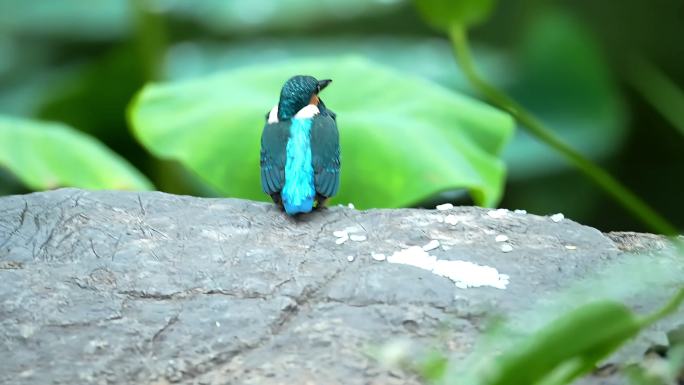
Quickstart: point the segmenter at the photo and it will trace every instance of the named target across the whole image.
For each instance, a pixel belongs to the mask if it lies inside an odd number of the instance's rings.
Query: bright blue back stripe
[[[312,211],[315,194],[310,138],[310,134],[312,123],[312,119],[298,119],[296,118],[291,120],[290,135],[286,149],[285,184],[281,193],[284,207],[287,213],[291,215],[308,212]]]

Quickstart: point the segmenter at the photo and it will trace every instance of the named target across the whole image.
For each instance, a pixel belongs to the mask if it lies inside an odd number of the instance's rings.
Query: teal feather
[[[263,130],[261,142],[261,154],[260,158],[261,168],[261,180],[263,189],[267,194],[272,195],[280,193],[285,183],[285,174],[284,170],[287,157],[286,154],[286,145],[289,139],[290,133],[290,121],[271,123],[266,123]]]
[[[340,152],[339,135],[334,115],[329,109],[322,110],[321,114],[315,117],[311,131],[311,143],[312,159],[314,171],[314,181],[316,192],[323,197],[331,197],[337,194],[340,183]]]
[[[315,197],[314,178],[314,172],[312,164],[311,135],[312,119],[295,119],[291,120],[289,140],[286,147],[285,179],[285,183],[281,193],[284,208],[288,215],[293,215],[299,213],[304,213],[312,211]]]

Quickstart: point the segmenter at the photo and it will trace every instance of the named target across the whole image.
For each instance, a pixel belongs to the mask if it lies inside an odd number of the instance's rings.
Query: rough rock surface
[[[509,212],[499,218],[490,216],[487,209],[460,207],[445,211],[408,209],[359,211],[337,206],[293,221],[268,204],[232,199],[203,199],[158,193],[92,192],[64,189],[50,192],[0,198],[0,383],[5,384],[396,384],[420,383],[411,373],[385,369],[368,356],[368,349],[398,337],[445,347],[463,355],[471,349],[490,311],[513,313],[530,306],[537,298],[620,260],[625,251],[651,251],[668,246],[661,237],[624,233],[606,234],[566,219],[556,222],[546,217]],[[490,266],[511,277],[506,290],[487,287],[459,289],[448,279],[414,267],[374,261],[370,252],[389,254],[408,246],[424,245],[436,239],[444,246],[430,252],[441,259],[459,259]],[[368,239],[337,244],[333,231],[345,229]],[[495,235],[506,234],[513,251],[503,253]],[[660,329],[642,339],[642,345],[659,338]],[[457,224],[444,223],[445,215],[453,215]],[[588,378],[590,384],[610,379]]]

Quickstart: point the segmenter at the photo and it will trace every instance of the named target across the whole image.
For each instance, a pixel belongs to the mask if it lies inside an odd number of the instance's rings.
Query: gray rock
[[[673,258],[670,244],[660,237],[633,233],[606,234],[563,218],[558,224],[547,217],[509,213],[500,218],[488,216],[485,208],[460,207],[445,211],[408,209],[359,211],[338,206],[293,220],[269,204],[233,199],[205,199],[157,193],[98,192],[64,189],[50,192],[0,198],[0,384],[234,384],[415,384],[421,381],[411,373],[385,368],[368,355],[371,348],[398,338],[409,339],[416,346],[440,346],[458,356],[468,354],[491,314],[518,314],[550,292],[560,290],[593,273],[620,264],[626,251],[652,252],[654,260]],[[422,245],[437,239],[443,247],[429,252],[441,259],[458,259],[490,266],[511,277],[505,291],[489,287],[459,289],[448,279],[414,267],[372,260],[371,252],[390,255],[406,246]],[[643,335],[628,354],[640,354],[648,343],[663,338],[666,326]],[[333,232],[345,229],[368,239],[337,244]],[[506,234],[513,251],[504,254],[494,236]],[[643,312],[661,305],[635,302],[633,306]],[[459,217],[455,226],[444,222],[446,215]],[[601,383],[611,379],[589,378],[588,383]]]

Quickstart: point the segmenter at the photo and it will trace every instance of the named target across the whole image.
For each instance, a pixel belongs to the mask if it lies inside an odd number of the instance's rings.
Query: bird
[[[327,199],[337,194],[340,184],[340,145],[335,113],[326,107],[319,93],[333,81],[329,79],[318,80],[314,77],[306,75],[296,75],[287,80],[282,87],[278,103],[266,115],[266,122],[262,132],[260,159],[262,189],[287,215],[294,216],[323,208]]]

